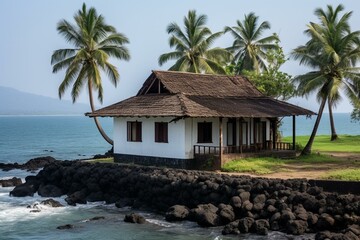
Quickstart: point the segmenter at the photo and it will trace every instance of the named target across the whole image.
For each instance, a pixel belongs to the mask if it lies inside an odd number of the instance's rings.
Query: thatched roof
[[[299,115],[315,115],[312,111],[281,101],[276,100],[262,95],[252,84],[249,80],[243,77],[239,76],[232,77],[223,75],[214,75],[164,71],[153,71],[136,96],[98,110],[93,113],[87,113],[86,115],[92,117],[158,117],[165,116],[177,118],[188,117],[276,117]]]
[[[182,72],[168,71],[153,71],[153,72],[144,83],[137,96],[146,94],[149,89],[152,85],[156,85],[156,81],[160,81],[161,85],[166,93],[181,93],[187,95],[197,95],[220,96],[248,96],[252,97],[257,96],[262,96],[262,93],[246,78],[242,76],[213,75],[209,74],[199,74]]]

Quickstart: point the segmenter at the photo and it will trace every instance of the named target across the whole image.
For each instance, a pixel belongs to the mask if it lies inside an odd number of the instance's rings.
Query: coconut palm
[[[125,35],[118,33],[114,27],[106,24],[103,16],[98,15],[95,8],[87,9],[84,2],[82,9],[75,14],[74,18],[76,25],[72,24],[65,20],[61,20],[57,26],[57,32],[61,35],[70,43],[74,46],[74,48],[60,49],[53,52],[51,59],[51,63],[53,66],[53,74],[63,69],[66,69],[65,77],[59,87],[58,91],[60,99],[68,88],[72,85],[71,95],[74,103],[85,85],[88,90],[91,112],[95,111],[93,96],[93,91],[97,91],[99,101],[102,103],[103,97],[102,79],[100,71],[105,72],[111,82],[116,86],[119,80],[119,74],[115,66],[108,61],[111,56],[119,59],[130,60],[128,49],[123,45],[129,42]],[[94,118],[97,128],[101,134],[108,143],[113,144],[113,142],[106,134],[103,130],[97,118]]]
[[[302,153],[309,154],[319,125],[326,102],[328,100],[329,109],[331,114],[332,107],[341,100],[341,95],[339,89],[343,90],[352,103],[358,104],[357,89],[360,79],[360,68],[355,66],[360,57],[360,49],[359,45],[360,31],[351,32],[348,20],[351,16],[351,12],[346,13],[340,17],[339,14],[344,8],[340,5],[335,9],[328,5],[326,12],[321,9],[316,9],[315,14],[319,19],[320,23],[312,23],[308,24],[308,29],[304,32],[311,38],[306,44],[293,50],[292,55],[294,59],[299,60],[301,65],[307,65],[315,70],[295,77],[294,82],[298,84],[298,93],[302,96],[307,96],[312,93],[317,93],[317,98],[320,103],[318,114],[312,133],[309,140]]]
[[[232,34],[235,39],[232,46],[228,48],[234,55],[233,63],[236,67],[236,74],[241,74],[242,70],[255,71],[259,72],[262,70],[266,70],[266,52],[269,50],[275,50],[277,47],[276,42],[280,41],[276,34],[264,37],[261,37],[265,30],[270,29],[270,25],[269,22],[265,21],[258,25],[258,17],[252,12],[245,16],[245,18],[242,22],[237,19],[237,26],[231,27],[225,27],[224,31]]]
[[[169,68],[169,70],[199,73],[214,73],[225,74],[224,66],[231,56],[231,55],[227,50],[220,48],[210,48],[212,44],[217,38],[223,34],[222,32],[213,33],[205,26],[207,19],[207,15],[201,15],[197,16],[196,11],[193,10],[188,12],[187,17],[184,17],[184,23],[185,27],[183,31],[178,24],[174,23],[169,24],[167,28],[167,32],[172,35],[169,39],[169,44],[171,48],[174,47],[175,51],[163,54],[159,57],[158,61],[160,66],[170,60],[176,60],[175,64]]]

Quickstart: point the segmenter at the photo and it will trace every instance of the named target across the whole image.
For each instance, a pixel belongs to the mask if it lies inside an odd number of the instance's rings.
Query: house
[[[227,160],[246,155],[264,153],[273,154],[278,153],[295,154],[295,116],[304,115],[314,115],[312,111],[281,101],[264,96],[249,80],[241,76],[235,76],[200,74],[167,71],[153,71],[135,96],[85,115],[92,117],[113,117],[114,121],[113,137],[115,161],[120,162],[186,168],[196,168],[208,163],[218,168]],[[293,143],[281,143],[276,141],[277,119],[286,116],[293,116]]]

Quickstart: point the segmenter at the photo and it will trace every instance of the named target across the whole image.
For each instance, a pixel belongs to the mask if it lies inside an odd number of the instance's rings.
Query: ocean
[[[127,208],[119,209],[113,205],[106,205],[101,202],[75,206],[67,206],[63,198],[55,198],[66,206],[62,208],[53,208],[41,206],[40,212],[32,213],[28,207],[45,199],[39,196],[20,198],[10,197],[9,193],[13,188],[0,188],[0,239],[18,240],[29,239],[129,239],[152,239],[156,240],[169,239],[177,240],[196,239],[239,239],[239,237],[221,236],[221,228],[200,228],[194,223],[189,222],[173,223],[166,222],[163,217],[154,213],[137,211],[147,219],[148,223],[141,225],[128,224],[123,222],[124,215],[133,211]],[[105,142],[99,134],[92,119],[82,116],[0,116],[0,162],[5,163],[15,162],[23,163],[32,158],[49,155],[61,160],[83,159],[91,157],[96,154],[102,154],[109,150],[110,146]],[[345,134],[360,135],[360,123],[350,123],[350,114],[338,114],[334,115],[338,134]],[[297,117],[297,135],[310,135],[315,118],[309,119],[302,117]],[[270,232],[268,237],[245,234],[240,236],[240,239],[248,240],[257,239],[303,239],[299,237],[289,236],[278,232]],[[19,170],[4,172],[0,170],[0,179],[7,179],[15,176],[23,179],[27,176],[37,174]],[[292,118],[285,118],[280,130],[284,136],[290,136],[292,132]],[[330,134],[328,119],[328,115],[324,114],[318,134]],[[100,120],[106,132],[111,136],[112,130],[112,121],[109,117]],[[74,225],[74,229],[66,230],[57,230],[57,226],[68,224]],[[89,221],[92,217],[102,216],[106,219],[95,221]],[[307,239],[313,239],[314,235],[309,235]]]

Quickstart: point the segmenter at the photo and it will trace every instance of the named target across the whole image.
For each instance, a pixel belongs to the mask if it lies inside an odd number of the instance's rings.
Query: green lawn
[[[246,158],[232,161],[227,163],[223,166],[222,170],[226,172],[246,172],[260,175],[273,173],[277,171],[287,171],[286,165],[295,164],[317,164],[336,163],[342,161],[335,158],[327,155],[317,154],[310,154],[312,155],[298,157],[295,159],[283,159],[268,157],[250,158]]]
[[[344,169],[331,171],[323,176],[322,179],[334,179],[338,180],[355,181],[360,181],[360,168],[351,168],[347,169]]]
[[[335,141],[330,141],[330,136],[328,135],[318,135],[320,136],[316,136],[313,145],[312,149],[313,151],[336,152],[351,152],[360,153],[360,135],[352,136],[354,135],[339,135],[339,139]],[[297,136],[295,141],[303,147],[305,146],[309,138],[309,136]],[[288,142],[292,142],[292,137],[284,137],[281,141]]]

